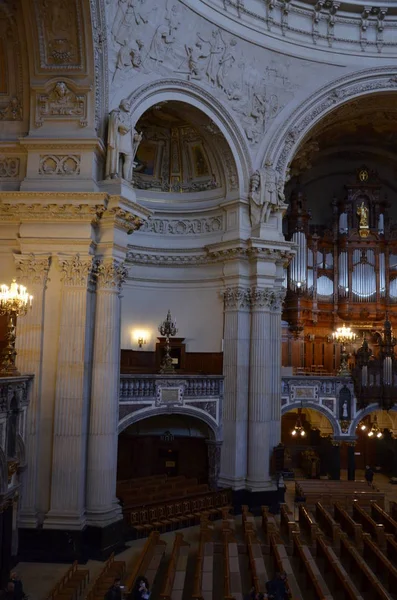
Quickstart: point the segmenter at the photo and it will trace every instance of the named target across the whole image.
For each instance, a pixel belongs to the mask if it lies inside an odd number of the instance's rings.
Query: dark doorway
[[[161,464],[160,466],[161,472],[163,472],[169,477],[177,476],[179,473],[178,465],[179,467],[179,452],[171,449],[159,449],[159,460]]]

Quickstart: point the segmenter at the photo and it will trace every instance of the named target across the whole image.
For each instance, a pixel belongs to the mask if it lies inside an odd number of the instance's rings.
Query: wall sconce
[[[136,329],[131,332],[131,338],[132,346],[136,348],[138,346],[139,349],[142,349],[144,345],[148,344],[150,341],[151,335],[149,330],[137,329]]]
[[[147,343],[145,339],[143,337],[139,337],[137,341],[138,343],[138,347],[140,348]]]

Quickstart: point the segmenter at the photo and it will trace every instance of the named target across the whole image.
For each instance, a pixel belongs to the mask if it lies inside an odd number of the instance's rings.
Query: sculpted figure
[[[269,163],[265,163],[265,168],[257,171],[251,176],[249,200],[250,200],[250,211],[251,227],[259,224],[268,222],[271,213],[281,204],[285,203],[285,198],[281,182],[280,182],[276,171]]]
[[[111,111],[109,119],[108,132],[108,141],[106,167],[106,179],[113,179],[121,176],[128,181],[132,181],[133,163],[138,147],[142,139],[142,133],[137,133],[133,126],[130,111],[130,102],[126,99],[121,101],[119,108]]]
[[[359,226],[363,229],[368,228],[368,209],[365,205],[363,201],[359,207],[358,205],[357,211],[357,215],[358,215],[360,219]]]
[[[264,207],[264,174],[262,170],[257,170],[252,174],[250,184],[249,203],[250,201],[250,214],[251,226],[253,227],[263,222],[262,216],[264,211],[268,207]]]

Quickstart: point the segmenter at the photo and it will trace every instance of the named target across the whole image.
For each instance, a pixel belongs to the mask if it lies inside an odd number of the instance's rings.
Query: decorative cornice
[[[82,261],[79,256],[81,255],[77,254],[73,257],[63,258],[59,257],[58,262],[61,273],[61,281],[65,287],[87,287],[91,279],[93,264],[93,256],[85,257]]]
[[[110,218],[115,224],[119,229],[126,231],[128,235],[133,233],[135,231],[139,230],[143,223],[143,219],[123,208],[117,206],[112,208],[107,211],[105,219],[106,220]]]
[[[49,204],[27,204],[23,203],[13,204],[0,204],[0,221],[12,222],[29,221],[38,221],[58,220],[65,221],[78,221],[89,220],[95,225],[106,210],[105,205],[79,204],[57,204],[53,203]]]
[[[151,233],[159,235],[199,235],[224,232],[224,220],[223,215],[217,215],[208,217],[201,217],[189,219],[149,218],[142,226],[140,231],[146,233]]]
[[[94,267],[94,276],[96,277],[97,285],[97,289],[115,290],[119,291],[126,279],[128,272],[124,262],[120,262],[112,259],[101,262],[97,262]]]
[[[22,254],[20,255],[14,254],[14,258],[17,272],[17,280],[23,284],[31,284],[29,285],[37,284],[44,286],[47,280],[50,263],[50,256],[42,257],[37,257],[32,253],[26,255]]]

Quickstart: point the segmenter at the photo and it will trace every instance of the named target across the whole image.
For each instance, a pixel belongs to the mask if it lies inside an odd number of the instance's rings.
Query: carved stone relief
[[[70,70],[82,70],[84,66],[84,37],[82,24],[81,5],[79,0],[45,0],[35,0],[36,19],[39,36],[40,52],[40,67],[46,70],[64,68]]]
[[[9,121],[18,121],[22,120],[22,107],[20,102],[17,97],[13,97],[4,107],[0,109],[0,120]]]
[[[39,161],[39,174],[42,175],[75,176],[80,174],[81,155],[41,155]]]
[[[252,51],[246,42],[237,39],[219,28],[215,28],[176,0],[173,4],[151,0],[119,0],[117,7],[108,9],[108,17],[112,25],[109,32],[110,66],[115,92],[133,73],[143,75],[154,72],[162,76],[173,74],[188,81],[199,81],[228,104],[241,120],[247,140],[252,144],[257,144],[272,121],[288,100],[292,98],[296,86],[290,79],[290,65],[276,60],[276,55],[268,53],[260,63],[247,54]]]
[[[157,218],[149,219],[141,226],[141,231],[147,233],[154,233],[162,235],[198,235],[216,233],[224,230],[223,215],[218,215],[220,216],[197,219],[163,219]]]
[[[14,178],[18,177],[20,164],[19,158],[0,156],[0,178]]]
[[[44,120],[65,120],[78,119],[81,127],[87,126],[86,113],[87,109],[86,105],[87,101],[85,94],[76,94],[69,88],[65,82],[60,81],[55,84],[53,88],[49,93],[38,95],[37,100],[35,126],[39,127],[43,124]]]
[[[267,162],[264,168],[257,171],[251,176],[249,197],[250,203],[250,218],[252,227],[263,223],[267,223],[272,212],[276,212],[286,208],[284,193],[279,175],[273,167],[271,163]]]

